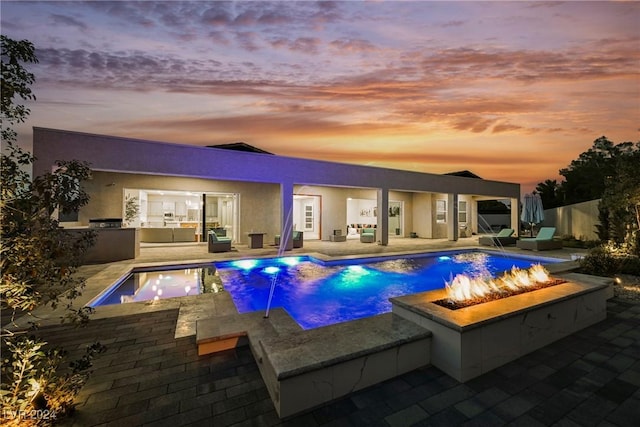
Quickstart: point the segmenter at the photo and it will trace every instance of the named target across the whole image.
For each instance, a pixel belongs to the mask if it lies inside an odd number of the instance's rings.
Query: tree
[[[548,179],[541,183],[536,186],[536,190],[540,196],[542,201],[543,205],[546,209],[558,207],[562,204],[561,187],[556,180]]]
[[[607,181],[613,176],[616,165],[616,157],[621,153],[621,147],[608,140],[605,135],[594,141],[593,146],[585,152],[581,153],[577,159],[572,161],[568,167],[560,170],[559,172],[565,179],[561,185],[561,190],[564,196],[564,200],[563,205],[572,204],[601,198],[605,191]]]
[[[610,178],[606,182],[606,187],[599,206],[601,221],[603,223],[599,229],[599,236],[602,240],[611,241],[615,244],[625,246],[628,251],[640,256],[640,175],[639,171],[640,159],[640,143],[625,142],[618,145],[618,151]]]
[[[86,379],[92,356],[103,348],[98,344],[90,346],[84,358],[73,363],[70,371],[58,374],[65,355],[65,350],[47,347],[43,340],[28,335],[30,330],[15,323],[17,316],[27,315],[39,306],[57,307],[61,302],[65,303],[66,314],[62,319],[83,322],[88,320],[87,309],[74,309],[71,302],[81,291],[85,281],[75,274],[84,254],[95,238],[93,232],[82,233],[80,238],[64,232],[52,215],[57,210],[63,212],[76,211],[88,202],[88,196],[80,184],[91,176],[87,163],[75,161],[59,161],[55,171],[32,179],[26,169],[33,163],[34,157],[16,144],[17,134],[11,126],[26,120],[30,109],[15,103],[15,99],[34,100],[30,87],[36,78],[24,68],[23,63],[37,63],[33,44],[25,40],[18,42],[1,35],[2,73],[2,114],[1,132],[4,149],[1,159],[2,188],[0,202],[0,224],[2,235],[0,250],[0,309],[5,320],[9,311],[10,324],[2,329],[3,356],[1,394],[3,424],[43,424],[47,420],[23,419],[19,414],[29,414],[38,409],[46,409],[61,416],[73,406],[73,398]]]

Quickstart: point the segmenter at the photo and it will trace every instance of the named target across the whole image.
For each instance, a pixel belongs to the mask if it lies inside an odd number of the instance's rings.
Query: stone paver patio
[[[285,420],[279,420],[253,357],[247,347],[213,355],[198,356],[194,336],[175,338],[179,308],[94,319],[86,328],[77,329],[59,325],[44,326],[39,332],[50,342],[61,345],[72,353],[79,353],[88,343],[98,340],[109,349],[94,362],[94,374],[78,396],[77,412],[62,424],[70,426],[163,426],[272,426],[350,426],[471,425],[484,426],[507,425],[540,426],[637,426],[640,415],[640,305],[614,298],[608,302],[608,315],[606,320],[468,382],[460,383],[433,367],[422,368],[363,390],[302,415]],[[305,250],[343,256],[364,253],[448,249],[453,243],[402,239],[386,247],[356,242],[339,243],[321,242],[305,244]],[[143,247],[141,257],[130,264],[199,259],[220,259],[228,255],[208,254],[202,244],[182,247]],[[275,254],[275,247],[251,251],[240,247],[231,257]],[[89,277],[111,266],[104,265],[83,267],[83,274]],[[476,246],[477,239],[462,239],[453,246]],[[540,255],[569,257],[574,249]]]
[[[173,339],[178,310],[172,310],[91,321],[88,327],[79,330],[52,326],[40,331],[51,341],[77,350],[97,338],[109,348],[95,363],[95,372],[79,395],[77,413],[62,425],[85,426],[131,426],[138,425],[161,426],[205,425],[216,426],[403,426],[418,425],[451,426],[458,425],[481,426],[513,425],[532,426],[564,425],[569,426],[636,426],[640,416],[640,306],[615,299],[609,302],[607,320],[466,383],[460,383],[432,367],[423,368],[371,387],[323,407],[285,421],[279,420],[248,347],[213,355],[197,357],[194,337]]]

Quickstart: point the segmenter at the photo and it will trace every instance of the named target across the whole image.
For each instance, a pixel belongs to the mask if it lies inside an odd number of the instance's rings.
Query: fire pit
[[[611,279],[572,273],[561,276],[565,282],[510,296],[470,305],[453,310],[436,301],[448,301],[450,297],[445,289],[392,298],[393,313],[416,323],[432,332],[431,363],[435,366],[459,381],[464,382],[489,371],[606,318],[606,299],[613,297]]]
[[[481,277],[472,278],[464,274],[456,275],[451,282],[446,282],[445,287],[447,298],[435,301],[435,303],[444,307],[455,310],[477,304],[508,297],[558,284],[565,283],[566,280],[551,278],[547,270],[539,264],[525,270],[514,267],[509,271],[496,279]]]

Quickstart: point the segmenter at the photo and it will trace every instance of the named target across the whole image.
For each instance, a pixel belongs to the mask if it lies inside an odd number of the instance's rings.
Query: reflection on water
[[[150,271],[141,271],[130,275],[116,288],[91,305],[97,306],[146,301],[219,292],[223,290],[222,282],[214,265],[208,265],[201,267],[193,267],[176,270]]]
[[[470,252],[458,254],[453,257],[453,261],[465,265],[465,274],[471,277],[478,278],[487,278],[492,277],[492,273],[489,268],[489,255],[482,252]]]

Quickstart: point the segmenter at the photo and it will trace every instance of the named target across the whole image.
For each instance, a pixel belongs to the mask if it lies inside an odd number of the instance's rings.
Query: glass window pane
[[[436,222],[439,223],[446,223],[447,206],[446,201],[447,200],[436,200]]]
[[[458,213],[458,222],[461,224],[466,224],[467,222],[467,202],[465,201],[459,201],[458,208],[459,206]]]

